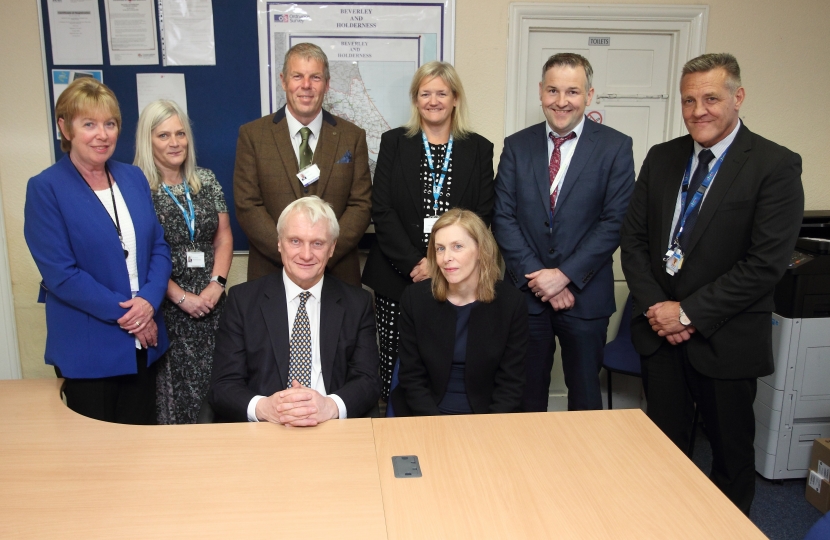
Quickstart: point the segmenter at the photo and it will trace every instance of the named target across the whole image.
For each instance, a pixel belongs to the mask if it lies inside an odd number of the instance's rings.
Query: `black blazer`
[[[803,217],[804,199],[801,178],[801,157],[790,150],[758,136],[742,125],[724,160],[700,209],[699,216],[686,249],[686,257],[681,271],[672,278],[665,271],[663,257],[667,249],[677,197],[686,165],[693,151],[693,141],[689,135],[652,147],[644,161],[622,229],[622,265],[633,299],[632,337],[636,349],[643,355],[653,354],[664,341],[651,329],[643,312],[655,303],[667,300],[679,301],[697,330],[685,345],[691,364],[705,376],[728,379],[759,377],[773,373],[770,315],[774,308],[773,289],[787,268]]]
[[[524,361],[528,337],[528,314],[524,294],[502,281],[497,281],[495,301],[487,304],[480,303],[473,308],[470,315],[466,353],[465,382],[468,399],[474,413],[507,413],[516,411],[519,406],[525,382]],[[449,303],[435,300],[431,292],[431,279],[413,284],[405,290],[401,299],[399,384],[392,392],[390,397],[397,416],[439,415],[438,405],[446,392],[453,358],[456,327],[456,312]]]
[[[412,283],[409,273],[427,253],[422,246],[423,230],[423,184],[420,174],[420,165],[423,152],[423,143],[420,133],[414,137],[405,136],[406,128],[401,127],[386,132],[382,136],[372,193],[372,217],[375,227],[376,239],[371,248],[362,276],[362,281],[378,293],[391,299],[398,300],[406,286]],[[489,227],[494,199],[493,144],[478,134],[470,133],[466,138],[454,141],[452,157],[452,186],[449,205],[475,211]]]
[[[286,388],[289,362],[289,338],[287,308],[282,271],[231,288],[218,329],[209,401],[216,413],[225,419],[233,421],[247,421],[247,406],[255,395],[267,396]],[[349,418],[362,416],[377,404],[380,395],[379,363],[371,295],[368,291],[344,283],[326,274],[321,295],[320,346],[322,374],[327,392],[336,394],[344,401]]]

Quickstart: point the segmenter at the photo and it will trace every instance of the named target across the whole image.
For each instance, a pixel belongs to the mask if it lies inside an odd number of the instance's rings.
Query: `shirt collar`
[[[290,136],[293,137],[297,136],[299,130],[303,127],[308,127],[311,131],[313,137],[318,138],[322,127],[323,115],[322,108],[318,114],[307,126],[303,124],[292,115],[287,104],[285,110],[286,119]]]
[[[741,125],[740,119],[739,121],[731,133],[722,140],[709,148],[713,154],[716,161],[727,149],[732,143],[736,137]],[[694,141],[694,152],[697,157],[704,148],[696,141]]]
[[[586,118],[584,114],[579,124],[571,131],[576,134],[576,138],[579,139],[583,130]],[[546,130],[546,137],[550,138],[551,132],[556,137],[564,136],[568,135],[567,133],[561,135],[554,132],[547,121],[545,122]]]
[[[285,288],[287,301],[289,302],[298,297],[303,292],[307,290],[303,289],[291,280],[288,276],[284,268],[282,269],[283,280]],[[322,276],[320,280],[308,290],[315,299],[320,300],[322,288],[325,276]]]

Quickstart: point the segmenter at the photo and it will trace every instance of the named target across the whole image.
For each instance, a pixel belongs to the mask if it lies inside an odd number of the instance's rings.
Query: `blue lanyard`
[[[434,201],[433,209],[437,214],[438,206],[438,202],[443,188],[443,184],[447,173],[453,146],[453,136],[451,135],[449,139],[446,153],[443,161],[442,172],[436,183],[436,175],[430,148],[426,135],[422,131],[422,138],[432,180],[432,192]]]
[[[694,160],[694,153],[690,158],[685,170],[682,184],[681,203],[681,209],[685,207],[685,211],[682,216],[673,242],[671,247],[677,247],[687,219],[701,201],[711,182],[716,174],[726,155],[729,148],[727,147],[715,163],[701,184],[701,186],[693,195],[688,207],[685,206],[687,197],[690,180],[691,167]]]
[[[183,179],[184,188],[189,212],[185,210],[181,203],[177,199],[166,185],[162,183],[162,186],[166,192],[182,212],[189,234],[191,242],[192,244],[194,242],[195,234],[195,211],[193,206],[188,184],[187,180]]]

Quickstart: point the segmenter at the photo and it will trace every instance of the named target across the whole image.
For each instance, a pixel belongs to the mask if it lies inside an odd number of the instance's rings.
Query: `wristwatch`
[[[210,281],[218,283],[223,289],[225,289],[227,280],[224,277],[217,275],[213,276],[212,276]]]
[[[683,307],[680,307],[679,312],[679,321],[683,326],[687,326],[691,325],[691,321],[682,308]]]

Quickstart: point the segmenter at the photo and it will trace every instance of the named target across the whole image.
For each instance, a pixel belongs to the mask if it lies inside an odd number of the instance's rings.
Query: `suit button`
[[[549,254],[553,254],[554,253],[554,249],[552,248],[549,249]]]
[[[304,192],[307,193],[309,192],[308,188],[304,188]]]
[[[547,227],[549,227],[549,222],[544,222],[544,226]]]

